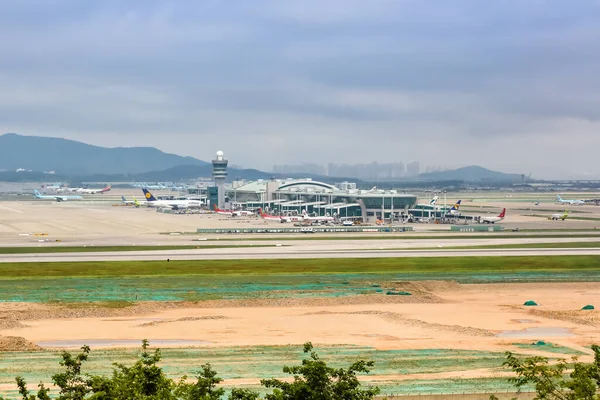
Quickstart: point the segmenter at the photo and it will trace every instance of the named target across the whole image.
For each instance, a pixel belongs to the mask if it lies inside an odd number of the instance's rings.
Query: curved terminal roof
[[[317,181],[295,181],[293,182],[285,183],[279,186],[277,190],[288,189],[293,187],[304,186],[304,187],[308,186],[312,186],[326,189],[330,190],[334,190],[337,189],[333,186],[329,184]]]

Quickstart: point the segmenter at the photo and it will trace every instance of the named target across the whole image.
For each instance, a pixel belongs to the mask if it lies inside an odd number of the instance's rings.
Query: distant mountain
[[[471,182],[490,181],[516,182],[521,180],[521,175],[517,174],[508,174],[491,170],[478,166],[469,166],[461,168],[455,170],[443,171],[420,174],[418,178],[425,180],[450,181],[452,180],[457,181],[467,181]]]
[[[58,175],[81,176],[95,174],[138,174],[153,171],[165,170],[176,167],[187,166],[208,166],[207,162],[191,157],[186,157],[165,153],[155,148],[149,147],[124,147],[110,148],[100,147],[66,139],[17,135],[13,133],[8,133],[0,136],[0,170],[14,171],[20,168],[35,171],[55,171]]]

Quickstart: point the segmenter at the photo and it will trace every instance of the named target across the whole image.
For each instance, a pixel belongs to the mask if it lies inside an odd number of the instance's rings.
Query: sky
[[[397,162],[420,161],[421,165],[440,165],[448,168],[476,165],[511,173],[532,173],[532,178],[600,178],[600,0],[301,0],[190,0],[166,1],[148,0],[0,0],[0,132],[68,138],[102,146],[153,146],[165,151],[209,160],[221,149],[232,164],[269,171],[273,164]]]

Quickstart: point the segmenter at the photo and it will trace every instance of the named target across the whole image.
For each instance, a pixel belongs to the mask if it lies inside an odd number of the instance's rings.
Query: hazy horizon
[[[408,162],[452,168],[474,165],[509,173],[532,173],[534,178],[600,178],[596,149],[600,148],[598,53],[594,50],[600,38],[600,2],[591,0],[567,3],[556,0],[523,2],[515,0],[486,3],[474,0],[443,1],[383,0],[365,3],[357,0],[306,1],[301,3],[270,0],[255,2],[179,1],[81,2],[73,0],[7,0],[0,3],[0,20],[5,34],[0,36],[3,61],[0,70],[0,101],[1,131],[24,135],[60,137],[106,147],[150,146],[168,152],[209,161],[217,150],[223,150],[232,164],[269,171],[274,164]]]

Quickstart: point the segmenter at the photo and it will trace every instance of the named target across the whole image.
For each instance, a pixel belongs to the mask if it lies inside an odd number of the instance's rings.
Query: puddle
[[[539,323],[539,321],[537,321],[529,319],[511,319],[511,322],[520,323]]]
[[[512,330],[504,331],[498,334],[497,333],[497,337],[508,338],[535,338],[533,339],[552,337],[570,337],[574,336],[569,329],[557,327],[541,327],[539,328],[529,328],[522,330]]]
[[[87,340],[59,340],[36,342],[37,345],[44,348],[79,348],[87,344],[90,348],[96,347],[141,347],[141,340],[133,339],[89,339]],[[152,347],[171,347],[207,345],[213,343],[208,341],[194,340],[170,339],[149,339],[149,342]]]

